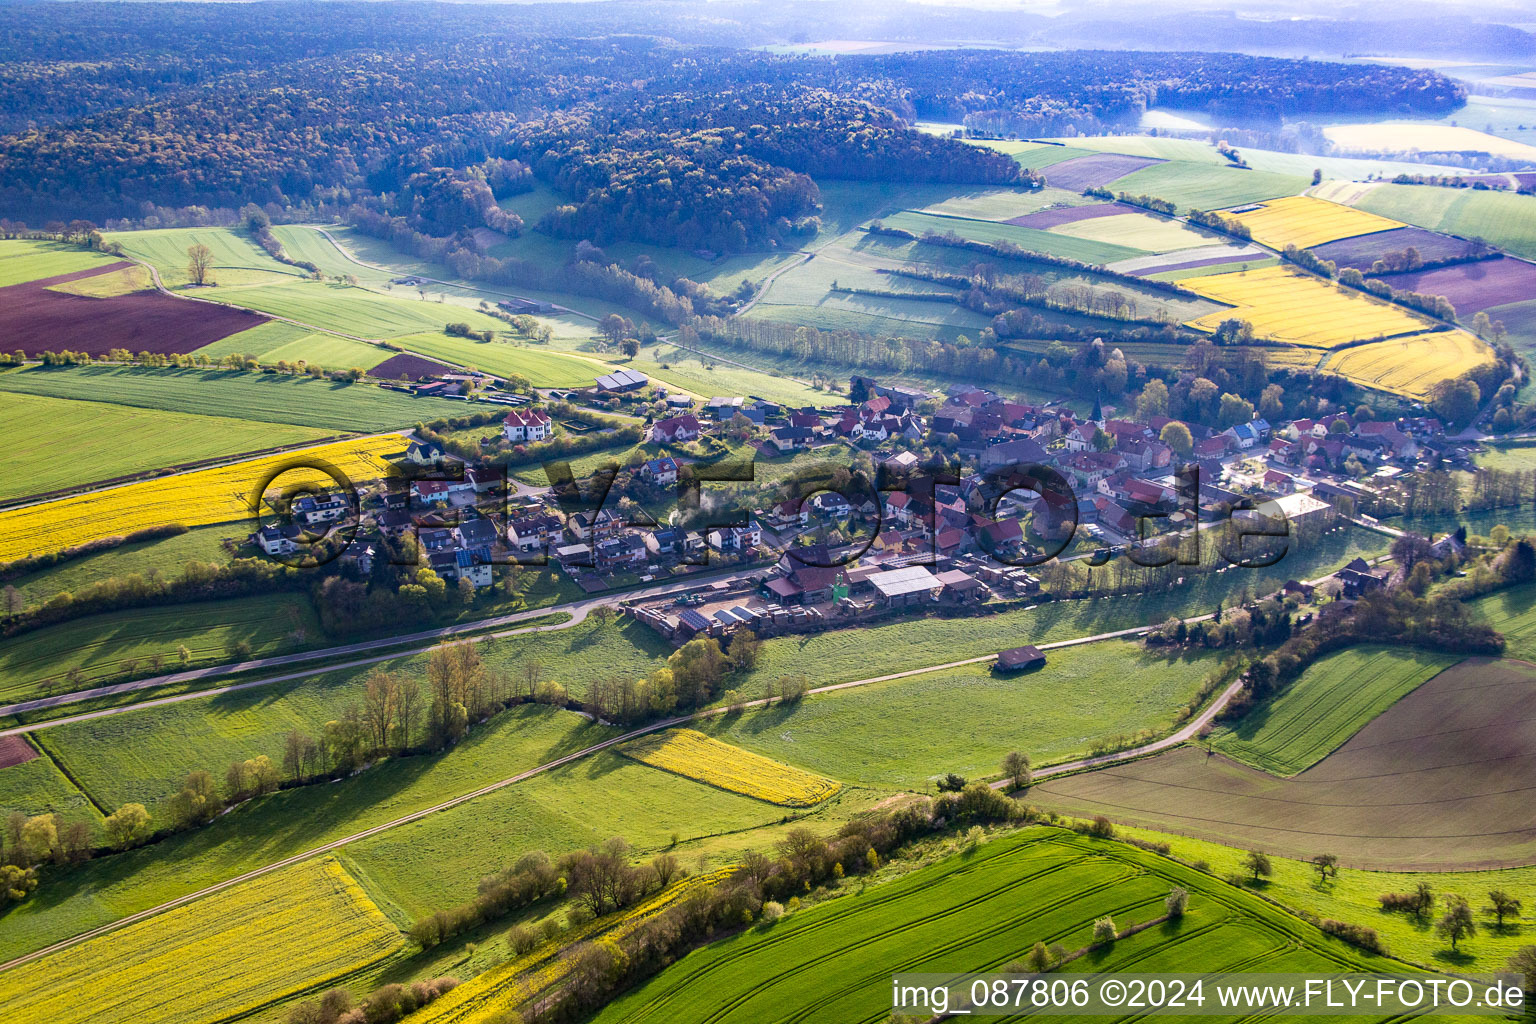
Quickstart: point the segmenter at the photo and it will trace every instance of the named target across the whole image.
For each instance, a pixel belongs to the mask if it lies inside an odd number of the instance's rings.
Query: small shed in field
[[[997,656],[996,667],[999,671],[1014,672],[1036,669],[1044,666],[1046,662],[1045,654],[1037,647],[1032,644],[1001,651]]]

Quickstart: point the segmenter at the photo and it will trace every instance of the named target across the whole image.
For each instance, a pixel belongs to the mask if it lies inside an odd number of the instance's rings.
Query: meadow
[[[1130,246],[1076,238],[1054,232],[1007,224],[949,216],[938,216],[910,211],[904,211],[884,219],[885,226],[911,231],[919,235],[932,232],[942,235],[952,233],[965,239],[987,242],[1007,241],[1029,251],[1041,252],[1094,264],[1102,264],[1143,254],[1147,251]]]
[[[951,196],[916,211],[921,213],[987,221],[1003,222],[1051,207],[1074,207],[1096,205],[1101,201],[1084,196],[1078,191],[1048,187],[1041,189],[1004,189]]]
[[[36,960],[0,975],[0,996],[11,1013],[56,1024],[85,1024],[152,1019],[170,1024],[201,1024],[240,1015],[297,991],[317,987],[394,953],[405,940],[334,858],[329,858],[297,865]]]
[[[1529,829],[1509,827],[1527,815],[1530,773],[1536,758],[1536,720],[1514,718],[1507,712],[1536,696],[1536,666],[1521,662],[1472,659],[1445,670],[1394,703],[1324,759],[1294,779],[1281,779],[1189,745],[1142,760],[1044,782],[1031,790],[1031,803],[1070,814],[1106,814],[1115,820],[1300,859],[1331,852],[1350,868],[1435,871],[1490,869],[1530,863],[1536,847]]]
[[[1309,179],[1301,176],[1257,170],[1243,171],[1224,166],[1178,161],[1171,161],[1137,170],[1113,183],[1112,190],[1133,195],[1147,194],[1173,202],[1181,214],[1191,209],[1216,209],[1293,194],[1305,187]]]
[[[1263,203],[1252,209],[1245,208],[1232,212],[1231,217],[1250,229],[1254,240],[1273,249],[1283,249],[1288,245],[1307,248],[1340,239],[1403,227],[1400,222],[1371,214],[1346,206],[1307,196],[1288,196]]]
[[[478,727],[447,754],[389,759],[345,781],[286,789],[242,804],[203,827],[176,834],[147,847],[95,859],[7,912],[0,934],[0,954],[7,959],[246,872],[474,790],[613,735],[613,730],[597,726],[574,713],[527,707],[499,717],[487,727]],[[412,915],[441,908],[451,901],[433,892],[416,901],[402,890],[399,901]],[[472,893],[477,874],[455,878]],[[633,770],[668,779],[666,774],[632,764]],[[220,777],[223,767],[210,763],[206,767]],[[707,794],[709,788],[674,780]],[[732,798],[761,809],[761,802]],[[472,814],[480,799],[463,808]],[[12,769],[0,770],[1,784]]]
[[[0,455],[0,501],[58,490],[195,461],[320,439],[326,432],[317,429],[265,423],[226,417],[115,407],[101,403],[12,393],[6,400],[8,420],[14,432],[11,444]]]
[[[119,261],[117,257],[58,242],[18,239],[0,239],[0,288],[109,265]]]
[[[1392,956],[1436,970],[1489,973],[1504,970],[1509,956],[1536,938],[1536,911],[1528,895],[1536,890],[1536,868],[1524,867],[1485,871],[1428,873],[1356,870],[1346,867],[1338,876],[1322,882],[1313,865],[1304,860],[1271,855],[1273,874],[1253,888],[1264,897],[1299,912],[1377,929]],[[1435,933],[1433,916],[1423,917],[1382,911],[1377,896],[1389,892],[1411,892],[1421,883],[1429,883],[1438,896],[1461,895],[1467,899],[1478,917],[1478,933],[1451,952],[1446,941]],[[1173,856],[1189,862],[1204,862],[1218,878],[1241,872],[1245,850],[1185,836],[1132,827],[1118,827],[1118,835],[1169,844]],[[1488,891],[1500,888],[1524,900],[1525,912],[1518,921],[1508,920],[1501,930],[1485,913]]]
[[[1506,653],[1508,657],[1536,662],[1536,585],[1525,585],[1497,592],[1468,602],[1473,611],[1504,635],[1506,640]]]
[[[205,245],[211,250],[212,275],[216,286],[280,280],[285,277],[297,280],[306,275],[302,269],[281,264],[274,260],[245,232],[227,228],[202,227],[190,228],[160,229],[105,233],[106,241],[117,243],[127,256],[155,266],[165,287],[174,289],[185,288],[189,283],[187,250],[194,245]]]
[[[1205,675],[1216,668],[1218,659],[1203,654],[1169,658],[1146,652],[1135,642],[1108,641],[1047,652],[1046,668],[1023,675],[1000,675],[985,664],[943,670],[806,697],[795,703],[726,714],[694,724],[694,728],[767,757],[790,762],[856,786],[923,791],[949,771],[971,778],[998,776],[1002,756],[1015,748],[1028,754],[1036,764],[1050,764],[1088,753],[1095,743],[1144,729],[1160,732],[1172,725],[1174,713],[1194,698]],[[837,680],[840,673],[812,673],[814,686]],[[865,666],[865,676],[887,668],[882,664]]]
[[[1467,238],[1480,237],[1512,253],[1528,258],[1536,258],[1536,197],[1504,192],[1389,184],[1383,183],[1366,190],[1352,205],[1369,212],[1433,230]]]
[[[721,361],[689,351],[668,346],[658,346],[650,350],[643,350],[641,357],[624,364],[645,373],[676,390],[683,390],[704,399],[716,396],[752,396],[794,407],[825,405],[835,397],[789,377]]]
[[[0,561],[76,546],[101,537],[118,536],[154,526],[180,524],[188,527],[218,523],[255,523],[259,509],[253,490],[264,483],[286,486],[312,483],[335,488],[334,478],[308,466],[328,465],[355,485],[384,475],[387,456],[402,454],[408,444],[402,435],[390,434],[323,445],[73,496],[0,513]]]
[[[440,331],[432,333],[415,333],[393,339],[391,343],[407,351],[502,376],[515,375],[525,377],[536,387],[589,387],[596,377],[612,368],[608,363],[526,344],[500,341],[484,342],[449,336]]]
[[[1279,776],[1295,776],[1320,761],[1396,701],[1459,660],[1458,656],[1410,649],[1364,646],[1336,652],[1317,661],[1275,698],[1251,711],[1234,725],[1217,730],[1209,744],[1223,754]]]
[[[218,296],[221,301],[287,318],[309,326],[369,339],[390,339],[428,331],[441,331],[447,323],[462,322],[477,330],[501,330],[505,324],[466,306],[386,295],[343,283],[300,280],[231,290]]]
[[[1468,127],[1407,122],[1374,122],[1361,124],[1330,125],[1323,129],[1327,138],[1344,151],[1399,153],[1407,153],[1415,151],[1440,152],[1488,153],[1497,156],[1529,161],[1536,157],[1536,146],[1485,133]]]
[[[105,366],[37,367],[0,373],[0,392],[37,395],[151,409],[208,416],[226,416],[237,409],[240,420],[318,428],[333,433],[400,429],[418,422],[465,414],[465,403],[433,398],[420,398],[362,383],[342,383],[305,377],[230,370],[163,369]]]
[[[272,320],[259,326],[219,340],[198,350],[197,354],[216,360],[232,355],[253,358],[263,365],[273,365],[281,361],[295,362],[302,361],[329,369],[371,369],[391,356],[390,351],[379,346],[336,335],[313,331],[284,321]]]
[[[771,846],[774,833],[760,831],[789,821],[786,809],[646,766],[608,750],[482,796],[470,802],[362,840],[346,848],[346,854],[386,897],[414,915],[472,898],[477,880],[508,866],[529,850],[543,850],[551,854],[591,846],[617,835],[627,840],[636,859],[668,849],[692,863],[701,852]],[[838,794],[808,813],[818,820],[800,823],[820,831],[870,803],[867,796]]]
[[[224,563],[229,559],[222,542],[233,532],[215,525],[191,530],[173,537],[128,543],[102,551],[66,561],[44,569],[14,577],[6,583],[17,588],[26,606],[40,604],[61,591],[73,592],[88,584],[113,576],[150,573],[175,574],[190,561]]]
[[[625,743],[615,748],[621,754],[643,764],[731,792],[789,807],[812,806],[834,795],[841,786],[838,782],[720,741],[693,729],[678,728],[651,734]]]
[[[13,702],[53,692],[70,691],[126,677],[154,674],[155,658],[167,672],[180,668],[178,648],[184,645],[190,653],[187,668],[235,660],[230,651],[239,642],[249,643],[253,656],[262,657],[312,645],[321,635],[306,595],[276,594],[183,605],[163,605],[93,615],[0,640],[0,701]]]
[[[35,735],[100,803],[111,808],[132,800],[152,807],[172,796],[188,772],[200,768],[220,770],[230,762],[263,755],[280,762],[286,734],[296,728],[318,736],[326,722],[363,703],[366,680],[376,666],[315,672],[297,679],[231,693],[217,694],[117,715],[49,727]],[[613,627],[603,630],[591,619],[568,629],[483,641],[480,648],[493,669],[514,674],[525,662],[537,660],[545,666],[545,676],[582,694],[588,674],[604,664],[627,674],[643,675],[658,665],[660,649],[647,650],[631,642],[634,632]],[[376,667],[421,680],[425,677],[427,655],[411,655],[384,661]],[[511,715],[512,720],[537,721],[538,715],[521,710]]]
[[[1150,927],[1067,966],[1062,973],[1248,970],[1333,972],[1366,969],[1374,960],[1251,895],[1173,862],[1122,844],[1076,836],[1058,829],[1033,828],[996,837],[889,882],[838,894],[834,899],[795,912],[773,924],[746,929],[692,953],[599,1012],[597,1024],[633,1024],[676,1020],[747,1021],[764,1024],[812,1019],[857,1021],[883,1019],[891,1007],[891,965],[912,971],[999,971],[1024,957],[1036,941],[1076,950],[1091,944],[1094,919],[1111,914],[1120,929],[1163,917],[1165,896],[1175,885],[1189,892],[1188,911],[1179,919]]]
[[[53,760],[45,754],[39,753],[29,759],[0,768],[0,817],[6,818],[19,812],[29,817],[47,813],[59,813],[67,821],[88,821],[97,831],[103,819],[101,813],[83,792],[68,779]],[[8,745],[16,742],[31,744],[24,736],[0,741]]]

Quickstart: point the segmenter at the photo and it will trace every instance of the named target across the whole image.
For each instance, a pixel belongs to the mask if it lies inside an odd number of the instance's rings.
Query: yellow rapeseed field
[[[834,795],[841,786],[838,782],[773,760],[715,739],[692,729],[672,729],[635,739],[616,748],[622,754],[640,762],[692,779],[779,805],[800,807],[814,805]]]
[[[570,969],[571,959],[558,955],[580,941],[618,941],[655,915],[704,888],[714,885],[728,877],[735,869],[725,868],[683,879],[620,914],[592,920],[527,953],[484,972],[452,990],[411,1017],[411,1024],[487,1024],[508,1010],[512,1010],[558,983]]]
[[[1353,347],[1331,354],[1323,365],[1323,370],[1346,378],[1356,383],[1420,400],[1430,399],[1436,384],[1456,378],[1493,360],[1491,349],[1471,334],[1460,329],[1426,333]]]
[[[176,524],[195,526],[251,519],[253,491],[280,469],[307,461],[332,466],[354,482],[381,477],[386,465],[383,457],[403,452],[408,443],[405,437],[395,434],[342,441],[209,469],[149,480],[20,508],[0,515],[0,562],[62,549],[100,538],[122,535],[149,527]],[[323,473],[284,472],[279,483],[326,482]]]
[[[334,858],[325,858],[275,872],[50,955],[0,974],[0,1002],[8,1020],[56,1024],[201,1024],[229,1019],[301,990],[323,986],[341,976],[392,954],[403,944],[403,937]]]
[[[1180,283],[1203,296],[1233,306],[1187,322],[1193,328],[1211,333],[1227,318],[1239,318],[1252,324],[1256,337],[1314,348],[1335,348],[1360,340],[1418,333],[1435,326],[1435,322],[1397,306],[1283,265],[1190,279]]]
[[[1403,227],[1401,222],[1311,196],[1288,196],[1241,208],[1241,212],[1226,213],[1249,228],[1255,241],[1276,249],[1282,249],[1289,244],[1307,248],[1339,239]]]

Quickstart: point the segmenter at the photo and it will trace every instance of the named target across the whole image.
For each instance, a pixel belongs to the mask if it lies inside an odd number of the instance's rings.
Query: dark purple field
[[[1333,261],[1340,267],[1352,267],[1365,271],[1369,269],[1374,260],[1389,252],[1399,252],[1411,247],[1416,249],[1425,262],[1457,257],[1467,250],[1469,244],[1463,240],[1421,228],[1409,226],[1342,239],[1312,247],[1312,251],[1322,258]]]
[[[1382,278],[1394,287],[1447,298],[1462,316],[1493,307],[1536,297],[1536,266],[1510,257],[1499,257],[1494,259],[1455,265],[1426,271],[1389,275]]]
[[[369,370],[369,375],[381,379],[418,380],[442,374],[455,372],[452,368],[417,355],[407,354],[397,354]]]
[[[1039,229],[1046,229],[1056,226],[1084,220],[1133,212],[1138,212],[1132,207],[1116,203],[1102,203],[1075,207],[1066,207],[1039,211],[1010,219],[1005,223]]]
[[[1069,159],[1043,169],[1049,186],[1080,191],[1087,188],[1105,185],[1142,168],[1164,162],[1160,159],[1105,153]]]

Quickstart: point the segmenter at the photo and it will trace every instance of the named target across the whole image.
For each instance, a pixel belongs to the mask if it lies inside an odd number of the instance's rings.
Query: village
[[[857,376],[849,381],[846,403],[794,409],[756,397],[671,395],[640,372],[620,370],[598,377],[590,388],[517,397],[484,445],[533,453],[557,434],[547,403],[558,401],[632,416],[644,425],[644,444],[595,491],[520,484],[496,464],[470,464],[428,441],[412,443],[396,478],[366,492],[355,510],[338,494],[307,494],[292,503],[286,523],[262,527],[250,538],[269,556],[290,557],[318,533],[346,523],[358,533],[340,558],[365,577],[377,552],[370,535],[412,545],[417,564],[463,590],[490,587],[503,564],[550,566],[589,594],[680,583],[659,597],[624,602],[624,610],[677,645],[701,635],[725,639],[744,628],[759,636],[812,631],[916,611],[964,614],[1013,602],[1052,599],[1043,562],[1083,560],[1093,567],[1123,555],[1139,562],[1149,545],[1240,517],[1289,523],[1281,532],[1325,529],[1344,518],[1370,526],[1355,510],[1404,472],[1467,461],[1470,447],[1447,438],[1440,421],[1426,416],[1382,423],[1338,413],[1274,425],[1258,417],[1220,430],[1154,415],[1144,422],[1108,415],[1099,401],[1085,418],[1064,406],[1017,402],[980,387],[956,387],[942,394]],[[1386,582],[1364,562],[1339,574],[1352,598]],[[746,455],[747,476],[729,472],[723,485],[705,451]],[[1019,468],[1051,471],[1063,486],[1009,489]],[[787,464],[788,471],[765,483],[752,479],[752,467]],[[865,469],[839,488],[831,485],[838,466]],[[422,384],[437,391],[472,379]]]

